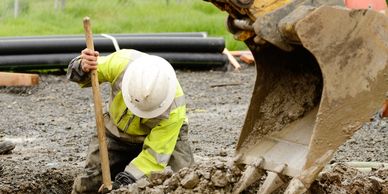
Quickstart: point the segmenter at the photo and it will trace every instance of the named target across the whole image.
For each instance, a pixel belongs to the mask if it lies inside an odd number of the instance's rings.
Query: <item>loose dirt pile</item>
[[[182,169],[177,173],[167,170],[166,172],[158,174],[152,174],[150,178],[140,180],[135,184],[120,189],[111,193],[119,194],[132,193],[182,193],[229,193],[232,191],[234,183],[236,183],[241,175],[241,170],[234,166],[228,167],[224,159],[218,159],[212,161],[204,162],[195,165],[189,168]]]
[[[96,133],[94,113],[91,88],[81,89],[77,84],[67,81],[64,75],[42,75],[39,86],[32,88],[0,88],[0,104],[1,108],[0,127],[0,133],[3,138],[15,142],[17,147],[10,155],[0,155],[0,193],[4,194],[13,193],[48,193],[65,194],[70,193],[73,180],[83,167],[86,156],[86,150],[91,136]],[[255,79],[255,68],[251,66],[244,66],[240,72],[230,71],[194,71],[178,70],[177,75],[186,94],[190,131],[189,139],[196,159],[197,165],[189,169],[184,169],[176,174],[167,173],[163,176],[154,179],[141,181],[137,185],[138,189],[128,188],[122,188],[115,193],[128,193],[132,189],[142,193],[168,192],[173,190],[177,193],[228,193],[239,178],[241,173],[237,168],[228,165],[227,161],[233,157],[233,153],[248,106]],[[386,121],[376,121],[360,130],[344,145],[337,152],[332,162],[361,161],[367,161],[388,162],[388,132]],[[386,188],[387,178],[378,174],[365,175],[365,179],[355,179],[338,171],[338,175],[342,179],[326,178],[320,180],[317,184],[324,191],[337,193],[333,189],[334,185],[349,191],[345,185],[360,180],[365,183],[374,176],[384,180],[380,188]],[[102,85],[103,97],[107,99],[109,91],[108,85]],[[248,193],[253,193],[261,185],[257,184],[248,189]]]
[[[388,171],[387,167],[378,169],[374,169],[370,172],[362,172],[354,168],[352,168],[343,164],[337,164],[327,171],[322,173],[321,174],[318,180],[312,187],[312,193],[356,193],[360,194],[373,193],[380,194],[388,193]]]
[[[204,162],[197,164],[190,168],[181,169],[178,173],[173,173],[170,169],[160,174],[153,174],[149,179],[141,179],[136,183],[111,192],[115,194],[156,194],[173,193],[177,194],[196,193],[232,193],[233,188],[241,177],[242,171],[236,166],[229,163],[220,157],[211,161]],[[312,186],[311,192],[316,194],[331,193],[356,193],[360,194],[375,193],[388,193],[388,169],[374,169],[370,172],[362,172],[354,168],[345,165],[340,163],[333,166],[321,174],[316,182]],[[243,192],[245,193],[256,193],[265,179],[265,175],[259,182],[252,185]],[[285,184],[273,193],[283,193],[286,186]]]

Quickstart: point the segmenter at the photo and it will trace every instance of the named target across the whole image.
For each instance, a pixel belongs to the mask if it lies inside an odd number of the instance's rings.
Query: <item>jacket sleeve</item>
[[[80,56],[78,56],[71,60],[68,66],[67,77],[68,80],[79,83],[80,84],[85,84],[88,82],[90,82],[90,74],[88,73],[83,72],[82,69]]]
[[[106,56],[102,56],[98,57],[98,61],[97,71],[99,83],[108,82],[112,83],[114,79],[119,73],[123,69],[122,64],[126,64],[128,60],[124,57],[122,57],[123,53],[121,52],[116,52]],[[69,66],[68,64],[67,78],[71,81],[78,83],[82,87],[91,87],[91,77],[90,73],[86,73],[82,71],[81,60],[79,56],[70,61]]]
[[[137,179],[141,178],[144,176],[149,176],[153,172],[159,172],[164,170],[168,163],[173,152],[182,126],[185,120],[186,115],[185,111],[185,106],[182,106],[173,110],[170,115],[169,119],[162,120],[157,126],[153,128],[146,138],[143,145],[143,149],[139,155],[131,161],[129,165],[125,169],[125,171],[129,172]]]

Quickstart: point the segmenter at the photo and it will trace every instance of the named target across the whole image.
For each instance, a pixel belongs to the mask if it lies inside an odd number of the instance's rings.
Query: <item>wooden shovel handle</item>
[[[106,189],[112,190],[112,185],[110,171],[108,153],[107,147],[106,143],[105,128],[102,109],[102,103],[99,85],[98,78],[97,70],[91,70],[91,79],[93,95],[96,121],[98,138],[99,142],[99,151],[101,162],[103,185]],[[83,20],[87,48],[94,51],[94,47],[91,27],[90,18],[86,16]]]

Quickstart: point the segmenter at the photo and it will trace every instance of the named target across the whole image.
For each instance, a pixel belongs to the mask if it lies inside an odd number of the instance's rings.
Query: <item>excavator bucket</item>
[[[239,193],[264,174],[259,169],[266,170],[268,178],[258,193],[270,193],[280,186],[279,182],[285,182],[284,175],[297,178],[306,190],[326,163],[329,162],[335,150],[349,138],[378,111],[384,101],[388,86],[388,17],[384,13],[371,10],[353,10],[345,8],[342,1],[328,0],[324,1],[282,0],[209,0],[217,7],[229,13],[227,24],[229,30],[237,40],[244,41],[254,55],[256,64],[257,76],[250,104],[236,148],[236,163],[245,164],[247,170],[233,192]],[[291,193],[299,193],[290,189],[286,189]]]

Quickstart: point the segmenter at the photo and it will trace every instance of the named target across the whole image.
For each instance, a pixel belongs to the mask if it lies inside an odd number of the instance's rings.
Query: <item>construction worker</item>
[[[176,77],[174,69],[165,59],[150,55],[134,50],[125,49],[117,51],[105,57],[101,57],[98,52],[88,49],[84,49],[81,54],[70,62],[67,74],[69,80],[79,83],[81,87],[90,87],[90,70],[97,70],[99,82],[109,82],[111,87],[110,100],[104,115],[104,120],[106,128],[106,137],[113,188],[115,189],[122,185],[132,184],[142,177],[148,176],[153,172],[162,172],[168,165],[174,171],[190,166],[194,161],[188,141],[188,129],[185,104],[183,91]],[[75,178],[72,194],[84,193],[96,193],[102,183],[102,177],[99,153],[98,139],[95,134],[90,144],[84,172]]]
[[[11,152],[15,147],[15,144],[14,143],[10,141],[0,140],[0,152],[1,156],[3,154],[7,154]]]

